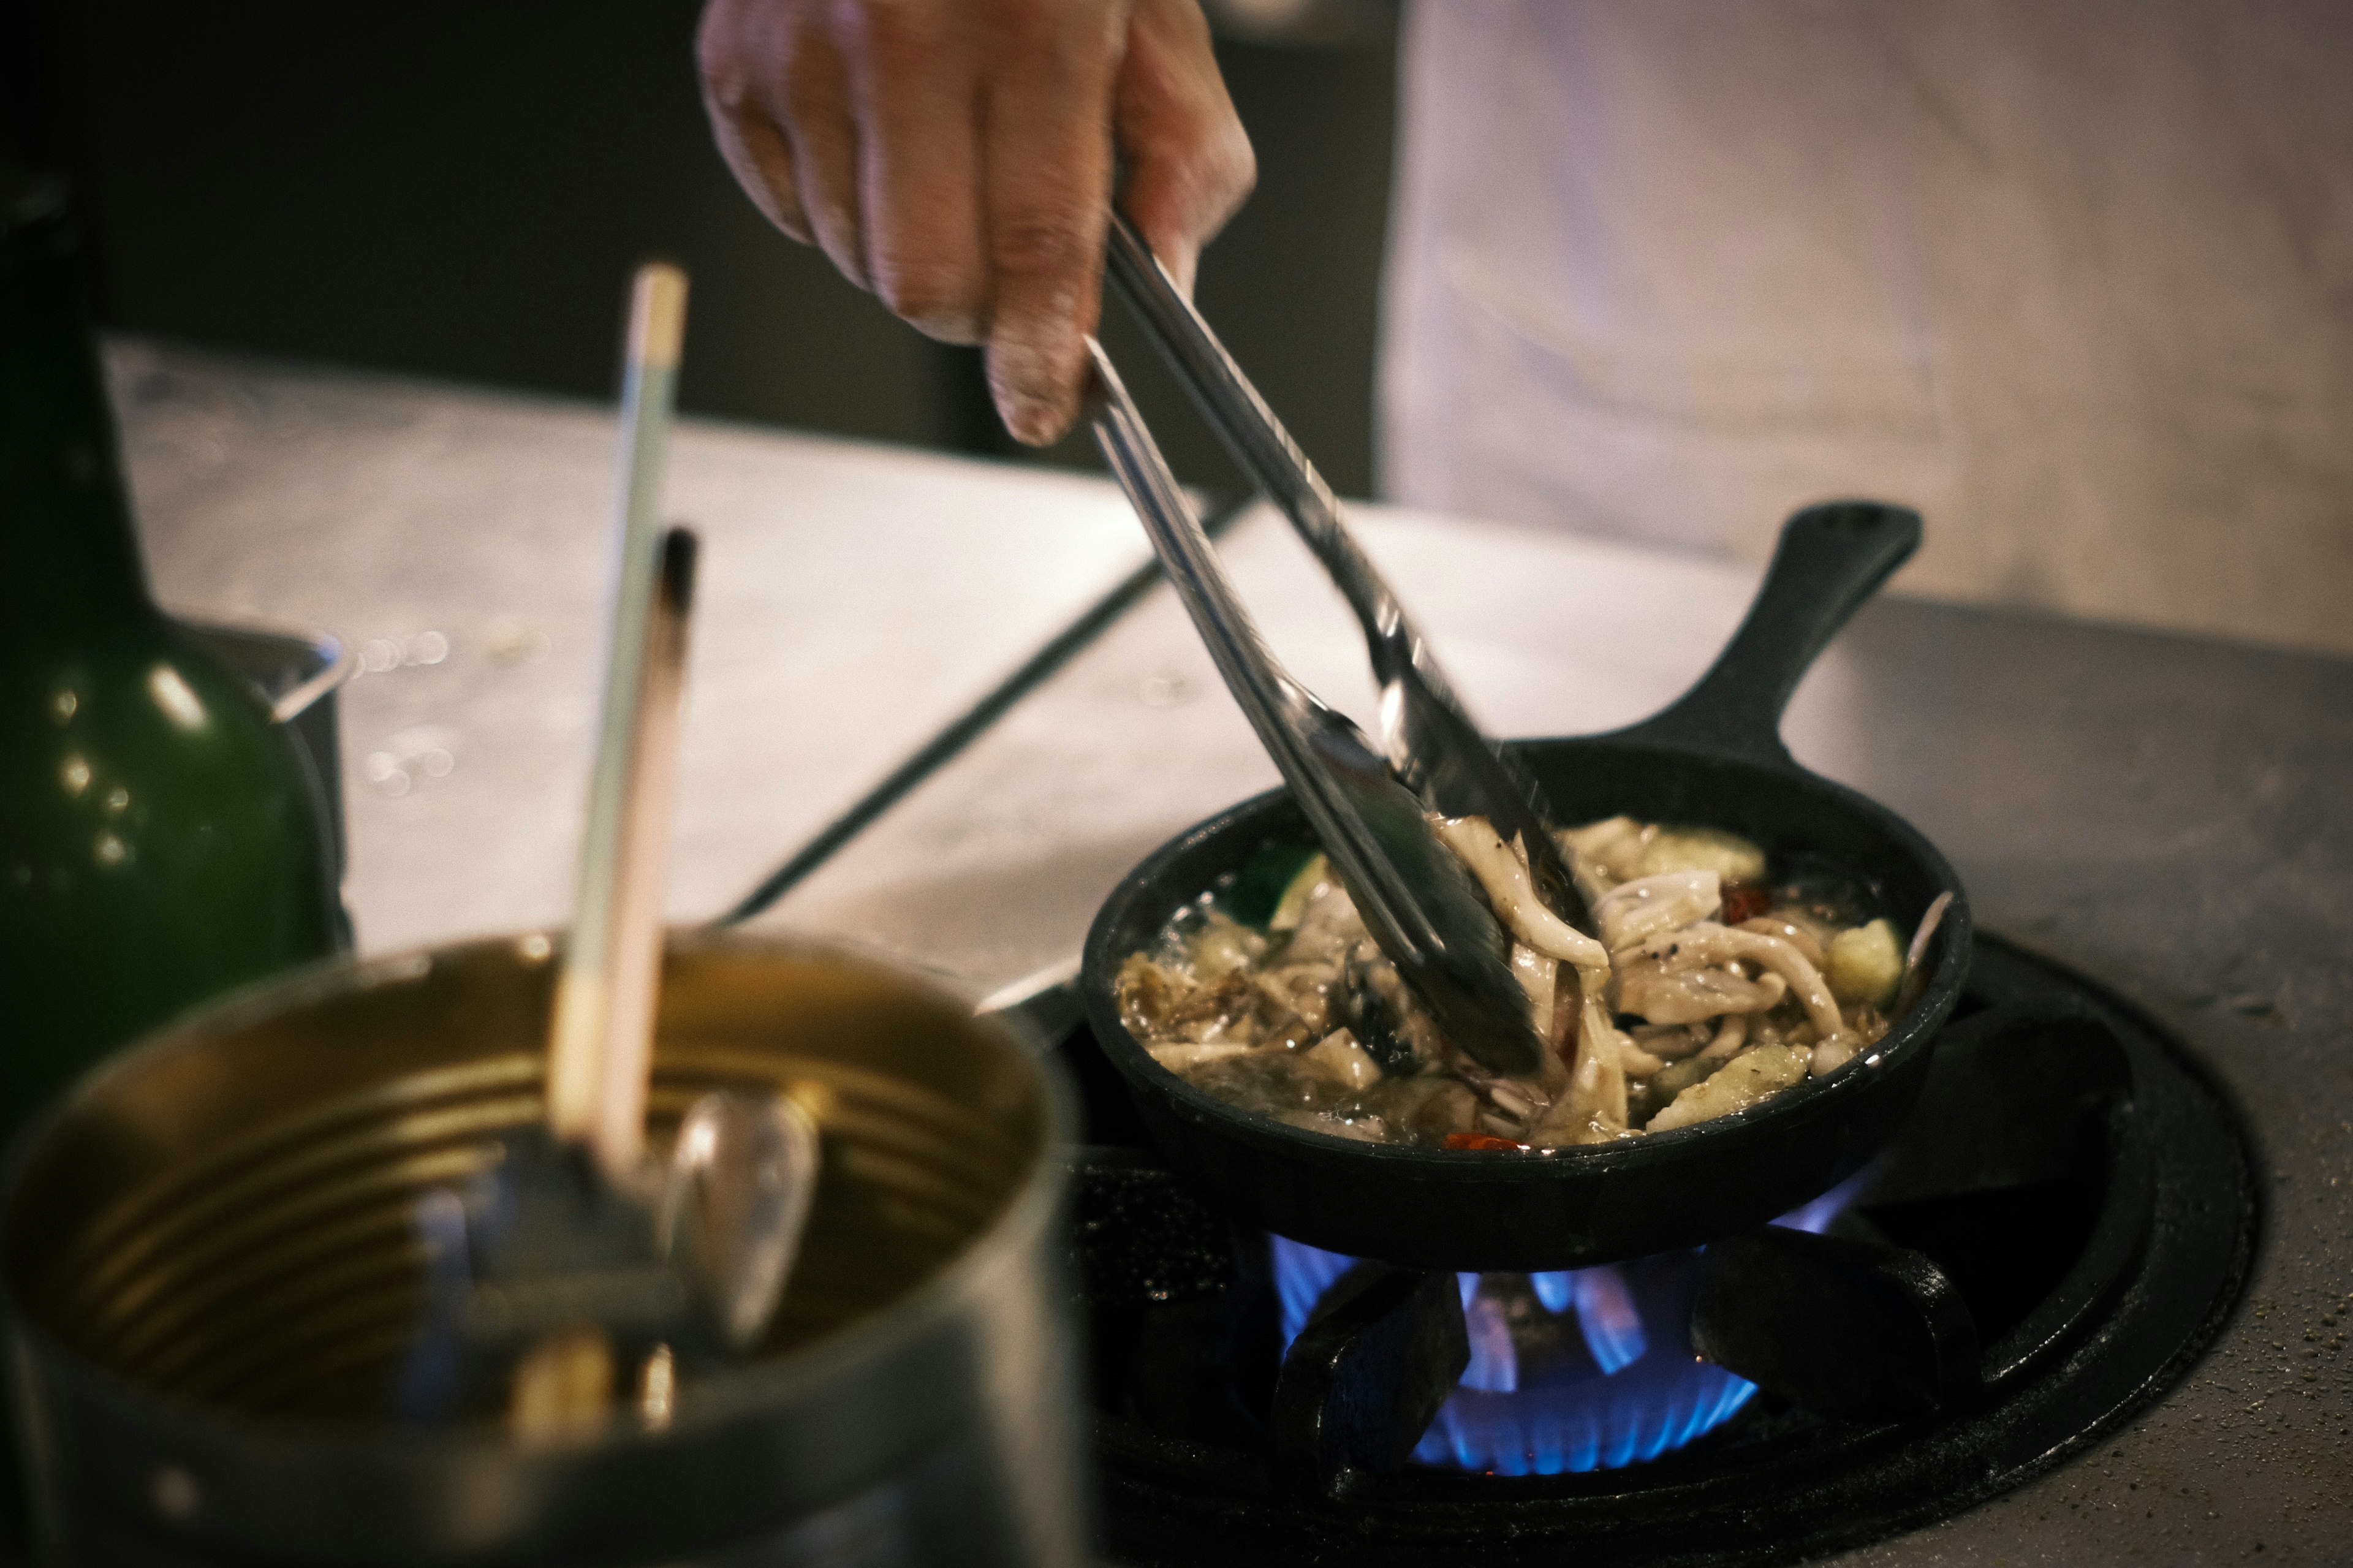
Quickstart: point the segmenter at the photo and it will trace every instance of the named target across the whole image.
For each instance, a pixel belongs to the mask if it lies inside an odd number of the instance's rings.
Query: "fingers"
[[[783,231],[803,243],[815,244],[815,235],[801,207],[791,147],[776,121],[764,65],[769,51],[762,47],[761,23],[777,16],[744,0],[710,0],[697,32],[697,58],[704,104],[720,153],[756,207]]]
[[[1191,292],[1199,250],[1240,207],[1256,182],[1255,156],[1218,69],[1207,23],[1196,0],[1136,0],[1117,87],[1117,142],[1130,167],[1123,207],[1182,289]]]
[[[818,243],[838,269],[860,288],[871,288],[861,222],[859,132],[852,118],[849,85],[842,52],[820,17],[805,17],[786,29],[783,51],[774,78],[781,115],[793,151],[795,176],[803,209]]]
[[[863,287],[867,279],[860,216],[858,142],[842,55],[830,37],[822,9],[782,0],[710,0],[697,32],[697,55],[706,108],[723,159],[761,211],[794,238],[820,246],[838,268]]]
[[[854,117],[862,130],[859,190],[864,237],[864,263],[871,285],[893,312],[934,338],[965,344],[982,342],[987,331],[990,283],[980,204],[980,67],[968,5],[955,4],[867,7],[845,44]]]
[[[1111,181],[1113,92],[1125,37],[1125,8],[1095,0],[1023,6],[992,50],[998,66],[987,86],[984,184],[988,258],[996,281],[987,359],[992,391],[1009,432],[1026,444],[1047,445],[1066,431],[1076,414],[1087,364],[1084,339],[1098,317],[1102,247]]]
[[[1009,431],[1027,443],[1051,442],[1072,422],[1086,376],[1084,337],[1098,321],[1102,244],[1115,138],[1133,165],[1127,208],[1149,243],[1187,289],[1199,247],[1237,207],[1255,178],[1254,160],[1220,80],[1198,0],[709,0],[697,40],[706,103],[723,157],[762,211],[794,237],[820,245],[839,268],[927,333],[954,342],[986,342],[992,390]]]

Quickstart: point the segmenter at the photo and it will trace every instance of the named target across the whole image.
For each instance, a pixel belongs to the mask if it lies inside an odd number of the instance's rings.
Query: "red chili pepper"
[[[1443,1145],[1450,1150],[1511,1151],[1525,1152],[1528,1145],[1489,1134],[1471,1132],[1457,1132],[1446,1135]]]
[[[1763,884],[1743,883],[1725,887],[1723,890],[1723,923],[1730,927],[1768,914],[1774,902],[1771,889]]]

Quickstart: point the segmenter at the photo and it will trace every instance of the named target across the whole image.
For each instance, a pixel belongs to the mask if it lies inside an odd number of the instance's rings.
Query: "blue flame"
[[[1638,1308],[1620,1271],[1612,1266],[1576,1271],[1569,1275],[1573,1305],[1584,1342],[1604,1376],[1615,1374],[1647,1354],[1648,1336]]]
[[[1584,1269],[1523,1276],[1459,1274],[1472,1353],[1461,1382],[1413,1451],[1420,1463],[1514,1476],[1620,1468],[1657,1458],[1725,1423],[1755,1394],[1755,1385],[1697,1357],[1688,1344],[1688,1323],[1701,1248]],[[1356,1260],[1274,1236],[1272,1261],[1285,1348],[1313,1315],[1315,1305]],[[1818,1234],[1842,1210],[1862,1180],[1857,1177],[1775,1222]],[[1546,1331],[1545,1354],[1525,1365],[1514,1334],[1513,1299],[1525,1334],[1532,1309],[1553,1320],[1573,1319],[1576,1335]]]
[[[1463,1306],[1469,1356],[1459,1384],[1461,1388],[1496,1394],[1512,1394],[1518,1387],[1518,1361],[1508,1323],[1494,1309],[1492,1301],[1482,1301],[1477,1293],[1482,1276],[1472,1274],[1458,1275]]]

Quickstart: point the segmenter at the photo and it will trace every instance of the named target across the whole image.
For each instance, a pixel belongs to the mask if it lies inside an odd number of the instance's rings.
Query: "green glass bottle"
[[[307,761],[248,686],[161,614],[148,595],[85,295],[78,238],[57,184],[10,176],[0,163],[0,1137],[11,1132],[79,1071],[141,1032],[229,989],[335,951],[340,940],[338,895],[319,783]]]

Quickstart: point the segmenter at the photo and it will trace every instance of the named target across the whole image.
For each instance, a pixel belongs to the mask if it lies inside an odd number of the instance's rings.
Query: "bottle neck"
[[[34,635],[89,629],[93,618],[142,619],[153,614],[119,458],[112,418],[88,309],[79,247],[58,202],[44,207],[38,193],[0,205],[0,626]]]

